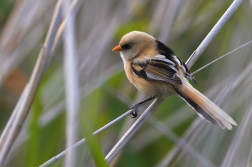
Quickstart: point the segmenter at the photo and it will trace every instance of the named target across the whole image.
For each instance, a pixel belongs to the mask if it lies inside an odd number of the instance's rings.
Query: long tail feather
[[[237,126],[237,123],[226,113],[205,96],[197,90],[188,82],[184,82],[183,86],[179,88],[175,88],[175,89],[182,99],[183,99],[196,111],[199,116],[214,124],[219,126],[224,129],[226,128],[231,131],[233,125]]]

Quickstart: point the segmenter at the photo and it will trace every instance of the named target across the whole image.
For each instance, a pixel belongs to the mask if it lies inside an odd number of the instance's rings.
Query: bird
[[[215,125],[219,126],[223,129],[232,130],[232,125],[237,126],[237,123],[224,111],[191,85],[188,80],[190,80],[196,84],[198,83],[184,62],[183,62],[175,55],[174,51],[163,43],[147,33],[139,31],[131,31],[122,37],[118,45],[113,48],[112,51],[118,51],[123,61],[125,73],[128,79],[137,89],[148,97],[148,98],[133,105],[130,109],[132,110],[131,117],[135,118],[137,115],[139,106],[155,98],[165,99],[175,95],[181,98],[202,118]]]

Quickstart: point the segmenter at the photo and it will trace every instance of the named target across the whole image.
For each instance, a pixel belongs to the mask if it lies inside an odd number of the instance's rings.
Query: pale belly
[[[169,83],[158,81],[152,81],[146,80],[137,76],[136,77],[133,73],[132,75],[134,75],[129,77],[127,74],[129,80],[139,91],[143,93],[149,97],[151,97],[155,96],[159,98],[167,98],[172,95],[176,94],[176,93],[173,88],[173,86]]]
[[[150,97],[151,97],[155,96],[159,98],[167,98],[172,95],[176,94],[176,92],[174,90],[172,85],[168,83],[156,81],[148,81],[142,78],[137,77],[139,78],[131,83],[141,92]]]

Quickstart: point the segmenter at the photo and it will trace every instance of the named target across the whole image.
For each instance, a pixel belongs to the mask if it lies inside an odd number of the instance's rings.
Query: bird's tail
[[[205,96],[193,87],[189,82],[185,82],[180,88],[175,88],[175,89],[180,96],[182,98],[195,110],[200,117],[205,119],[210,122],[221,127],[223,129],[228,128],[226,129],[231,130],[233,125],[237,126],[237,123],[226,113]]]

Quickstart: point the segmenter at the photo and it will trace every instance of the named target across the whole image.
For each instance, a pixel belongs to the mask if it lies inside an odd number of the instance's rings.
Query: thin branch
[[[132,137],[149,117],[156,109],[161,103],[164,100],[162,99],[155,99],[152,103],[144,112],[135,122],[129,129],[122,137],[118,142],[107,155],[105,158],[108,162],[109,163],[111,163],[113,160],[121,150],[128,142]]]
[[[53,157],[38,167],[46,167],[57,161],[59,159],[65,156],[66,154],[69,150],[70,149],[75,149],[84,144],[86,139],[85,138],[81,140],[72,146],[72,147],[65,150],[59,154]],[[132,111],[133,110],[129,110],[123,114],[107,124],[93,133],[95,135],[96,135],[102,132],[110,127],[124,118],[129,115]]]
[[[231,51],[216,59],[200,68],[193,72],[192,75],[193,75],[199,72],[207,67],[212,64],[227,56],[236,51],[246,46],[251,43],[252,43],[252,41],[250,41],[246,43],[235,49]]]
[[[207,47],[220,30],[222,28],[232,15],[237,9],[243,1],[244,0],[234,0],[234,1],[223,15],[220,19],[215,25],[212,29],[199,46],[192,54],[188,60],[187,60],[186,64],[189,69],[192,67],[197,60]]]

